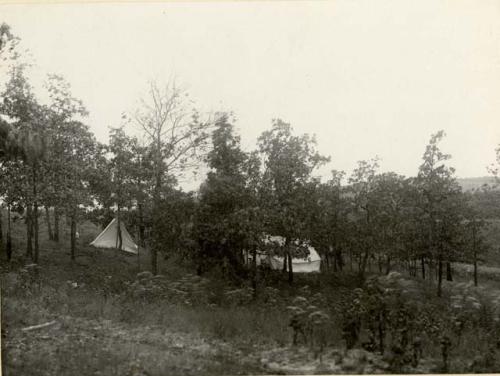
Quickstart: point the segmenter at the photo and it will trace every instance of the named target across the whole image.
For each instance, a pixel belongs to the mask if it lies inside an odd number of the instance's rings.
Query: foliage
[[[215,123],[215,129],[212,134],[212,148],[206,159],[211,170],[207,175],[206,181],[200,189],[199,202],[196,213],[195,224],[195,231],[199,245],[200,255],[200,260],[205,260],[202,267],[206,267],[208,263],[219,263],[224,260],[231,267],[231,271],[241,274],[244,262],[243,257],[244,250],[254,250],[260,245],[263,235],[262,218],[264,214],[259,205],[258,191],[259,187],[255,181],[258,177],[258,162],[249,154],[244,153],[240,148],[240,138],[234,134],[234,127],[229,121],[228,115],[223,113]]]
[[[288,270],[289,282],[293,282],[293,271],[291,266],[292,250],[291,244],[297,241],[301,243],[308,240],[307,226],[313,213],[314,203],[314,190],[318,181],[311,176],[316,168],[329,161],[329,158],[323,156],[316,151],[316,139],[308,135],[294,136],[290,124],[276,118],[273,122],[271,130],[263,132],[258,141],[260,152],[263,158],[262,195],[262,200],[266,214],[266,229],[269,234],[277,235],[283,237],[285,241],[283,252],[288,260]]]

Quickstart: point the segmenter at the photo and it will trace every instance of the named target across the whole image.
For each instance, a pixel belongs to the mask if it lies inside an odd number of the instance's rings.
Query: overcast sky
[[[107,141],[108,126],[120,126],[122,112],[132,110],[144,92],[148,80],[166,81],[174,75],[188,89],[201,111],[229,110],[235,113],[243,144],[247,150],[252,149],[259,134],[270,127],[272,119],[278,117],[292,124],[296,132],[317,134],[319,150],[333,158],[323,174],[333,168],[350,172],[358,160],[380,156],[382,170],[390,170],[406,175],[415,175],[430,134],[442,128],[448,134],[442,148],[453,156],[451,164],[456,167],[458,177],[487,175],[486,166],[495,160],[494,149],[500,142],[500,1],[346,0],[307,2],[239,2],[199,3],[0,5],[0,22],[7,22],[26,48],[30,50],[36,65],[33,82],[46,73],[61,73],[71,84],[74,95],[82,99],[91,114],[87,121],[100,141]]]

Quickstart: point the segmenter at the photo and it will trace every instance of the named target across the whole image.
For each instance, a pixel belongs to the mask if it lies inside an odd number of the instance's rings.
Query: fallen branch
[[[57,323],[58,322],[54,320],[54,321],[49,322],[42,324],[27,327],[20,329],[23,331],[29,331],[43,328],[51,326]]]

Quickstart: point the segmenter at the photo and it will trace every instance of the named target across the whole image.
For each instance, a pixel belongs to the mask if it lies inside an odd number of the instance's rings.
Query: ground
[[[81,226],[77,260],[71,262],[66,234],[60,243],[46,240],[42,227],[40,268],[27,266],[24,257],[23,226],[15,225],[15,259],[10,263],[2,262],[1,270],[2,294],[2,330],[4,370],[5,375],[111,375],[272,374],[385,373],[390,371],[390,359],[358,348],[346,351],[340,330],[326,332],[325,348],[301,343],[292,347],[292,331],[287,306],[297,296],[313,296],[309,289],[326,292],[334,302],[340,301],[354,282],[348,279],[307,277],[298,277],[294,288],[278,281],[263,291],[255,303],[247,289],[235,286],[216,278],[200,278],[191,274],[193,269],[174,260],[162,260],[161,270],[162,276],[154,278],[146,272],[149,262],[147,255],[138,257],[111,250],[98,250],[87,245],[100,230],[87,222]],[[417,369],[405,368],[405,372],[429,372],[439,370],[439,351],[432,347]],[[492,300],[499,291],[493,279],[488,288]],[[468,360],[454,362],[455,369],[464,370]],[[467,278],[467,267],[461,267],[462,273]],[[460,346],[467,348],[473,342],[466,342]],[[474,345],[479,354],[482,347]],[[41,324],[49,324],[44,327],[33,327]]]

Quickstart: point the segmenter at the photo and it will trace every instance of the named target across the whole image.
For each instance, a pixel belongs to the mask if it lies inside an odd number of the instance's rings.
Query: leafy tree
[[[0,88],[3,88],[3,86],[6,82],[3,81],[3,77],[8,81],[11,70],[16,66],[23,65],[20,61],[20,54],[18,50],[18,47],[20,39],[13,34],[9,25],[5,23],[1,23],[0,26]]]
[[[11,31],[11,29],[9,25],[3,22],[0,26],[0,51],[2,52],[7,51],[11,51],[14,49],[15,45],[18,41],[18,38],[15,37]]]
[[[7,260],[10,260],[12,255],[11,215],[11,211],[21,209],[24,202],[23,190],[26,188],[25,177],[22,173],[23,170],[22,161],[14,159],[5,160],[0,163],[0,175],[3,177],[0,180],[0,196],[7,210],[7,224],[5,244],[5,248]]]
[[[210,261],[220,263],[226,260],[232,270],[241,275],[244,271],[243,266],[244,262],[243,251],[248,250],[255,252],[259,242],[262,238],[262,231],[258,223],[261,223],[257,199],[258,181],[258,160],[255,155],[249,155],[243,152],[240,147],[240,137],[234,134],[234,127],[229,121],[228,116],[224,114],[215,122],[215,129],[212,134],[212,149],[207,155],[206,160],[211,170],[200,190],[196,222],[197,234],[201,253],[199,262]]]
[[[343,250],[346,246],[348,231],[347,225],[349,206],[345,196],[345,189],[342,184],[345,172],[333,170],[331,179],[324,184],[318,186],[317,208],[314,210],[315,214],[315,219],[310,227],[312,231],[311,238],[313,245],[323,257],[326,262],[326,267],[329,268],[332,261],[334,271],[342,271],[344,264]]]
[[[470,193],[470,203],[484,219],[500,219],[500,190],[494,188],[490,186],[485,186]]]
[[[442,153],[438,145],[445,135],[442,130],[432,135],[423,157],[423,162],[420,167],[416,182],[422,198],[421,207],[423,213],[422,222],[424,231],[428,239],[428,247],[431,257],[437,262],[438,270],[438,296],[442,295],[441,291],[443,271],[443,263],[453,261],[454,251],[458,244],[458,236],[460,232],[460,223],[463,219],[463,195],[454,175],[454,169],[445,164],[452,156]]]
[[[426,275],[426,271],[425,266],[426,260],[429,256],[428,239],[422,228],[422,219],[424,215],[422,201],[423,199],[420,191],[416,183],[416,178],[411,177],[405,180],[402,187],[404,192],[403,200],[401,209],[399,213],[402,247],[398,258],[402,262],[407,264],[410,275],[417,276],[418,263],[420,262],[420,267],[422,278],[425,279]]]
[[[263,201],[267,215],[266,229],[274,235],[278,235],[284,238],[284,253],[285,259],[284,268],[287,264],[289,284],[293,282],[292,258],[294,254],[303,252],[303,247],[294,247],[293,244],[297,242],[300,244],[306,241],[307,225],[313,203],[311,199],[311,185],[313,181],[312,174],[316,168],[330,160],[317,152],[315,148],[316,142],[315,138],[308,135],[294,136],[290,125],[278,119],[273,121],[272,129],[264,132],[258,139],[260,152],[264,159],[263,186]]]
[[[391,266],[391,260],[400,260],[407,261],[407,250],[404,243],[404,233],[407,228],[406,223],[412,203],[410,200],[411,194],[409,190],[408,180],[401,176],[390,172],[376,175],[374,180],[373,203],[375,221],[374,225],[378,248],[379,269],[381,269],[382,260],[385,256],[386,266],[385,274],[388,274]]]
[[[49,102],[46,109],[46,132],[50,138],[57,146],[47,149],[47,156],[41,166],[44,178],[42,196],[41,200],[45,207],[46,218],[49,234],[49,238],[59,242],[59,226],[61,212],[65,206],[64,196],[63,192],[60,188],[65,182],[64,170],[65,166],[64,154],[60,154],[60,151],[65,148],[60,144],[68,140],[63,134],[68,131],[67,127],[72,128],[68,123],[82,117],[85,117],[88,113],[81,101],[72,95],[70,85],[61,75],[49,74],[44,86],[48,92]],[[49,208],[53,208],[54,222],[54,227],[52,232]]]
[[[192,255],[194,246],[192,239],[192,230],[196,205],[193,194],[174,189],[171,189],[163,194],[164,198],[161,202],[159,209],[162,231],[158,232],[152,234],[152,241],[157,244],[161,244],[163,254],[167,257],[178,255],[182,259],[188,258]]]
[[[26,79],[23,65],[12,68],[10,78],[2,95],[3,100],[0,106],[0,113],[11,119],[13,143],[22,150],[22,173],[26,176],[24,194],[24,199],[27,210],[27,255],[31,256],[34,262],[38,262],[39,251],[38,236],[38,209],[40,197],[39,189],[40,173],[40,165],[45,155],[47,149],[46,145],[48,140],[46,132],[45,112],[43,108],[36,100],[32,92],[32,88]],[[34,252],[33,247],[32,238],[34,238]]]
[[[365,272],[369,258],[374,256],[373,251],[377,246],[378,236],[375,225],[376,205],[376,192],[375,188],[376,172],[378,168],[378,159],[374,159],[369,161],[359,161],[356,169],[354,169],[348,181],[349,183],[348,191],[351,203],[351,220],[355,236],[351,238],[351,244],[358,259],[358,266],[359,274],[363,277]]]
[[[16,140],[14,130],[12,126],[6,121],[0,118],[0,161],[13,160],[11,159],[22,158],[24,155],[23,150]]]
[[[462,246],[459,250],[463,253],[459,256],[461,261],[473,264],[473,277],[474,285],[478,287],[478,263],[482,257],[490,248],[487,242],[486,233],[488,223],[484,215],[477,207],[473,205],[474,195],[472,194],[466,194],[464,201],[466,206],[464,210],[464,216],[465,218],[461,224],[461,240]]]
[[[149,188],[152,184],[151,154],[147,147],[141,146],[137,138],[128,136],[123,128],[111,128],[109,145],[99,147],[96,157],[96,175],[91,178],[91,188],[95,198],[101,207],[96,211],[102,214],[97,222],[105,226],[114,216],[120,222],[124,216],[123,210],[126,210],[125,216],[131,224],[135,224],[139,231],[139,243],[141,247],[145,247],[145,238],[146,222],[151,222],[145,219],[145,211],[149,213],[150,204],[152,195]],[[121,248],[121,233],[119,233],[119,248]]]
[[[122,128],[116,128],[111,130],[108,150],[112,155],[109,161],[109,172],[111,176],[110,182],[113,202],[117,208],[118,234],[118,249],[122,248],[121,222],[122,220],[121,214],[122,208],[126,207],[131,208],[133,196],[132,196],[135,183],[133,177],[134,174],[132,161],[134,157],[133,149],[134,139],[127,136]]]
[[[63,209],[70,223],[71,251],[71,258],[75,260],[76,254],[76,233],[77,223],[82,217],[87,208],[93,205],[90,187],[91,178],[100,171],[95,171],[97,165],[95,161],[98,145],[93,134],[90,132],[89,127],[78,121],[67,121],[58,129],[57,138],[52,141],[52,151],[58,155],[62,163],[58,166],[59,178],[59,193],[64,204]]]

